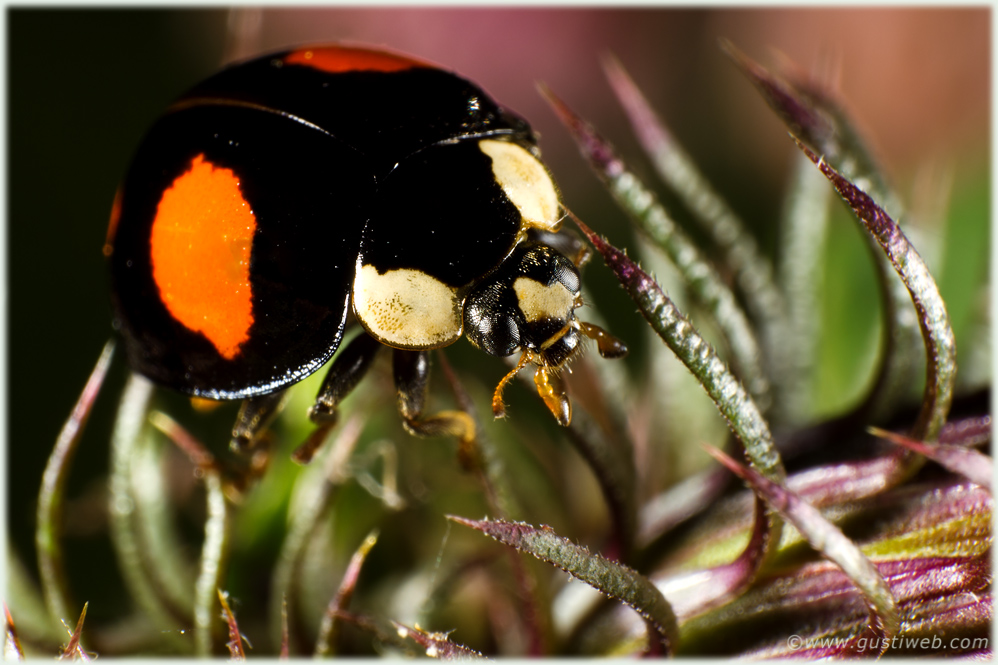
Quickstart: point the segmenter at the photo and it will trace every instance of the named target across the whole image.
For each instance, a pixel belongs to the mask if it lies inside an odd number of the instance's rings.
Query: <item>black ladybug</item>
[[[479,348],[497,357],[523,352],[517,369],[535,363],[538,390],[561,424],[568,424],[572,410],[557,375],[587,336],[597,338],[603,356],[623,356],[627,348],[594,326],[577,321],[573,311],[581,304],[577,264],[547,243],[573,246],[554,234],[561,220],[557,191],[542,162],[530,126],[463,78],[416,59],[379,50],[334,45],[303,48],[258,58],[226,69],[198,85],[174,103],[144,138],[116,198],[105,250],[110,262],[115,316],[132,368],[163,385],[209,399],[247,399],[235,436],[243,443],[254,437],[277,406],[282,390],[319,369],[338,349],[349,321],[356,318],[367,332],[354,339],[333,364],[311,414],[317,422],[332,420],[337,403],[355,385],[382,344],[393,348],[400,409],[408,429],[420,434],[450,433],[469,440],[475,431],[468,415],[454,411],[423,418],[429,350],[451,344],[465,334]],[[501,412],[501,389],[516,370],[501,381],[493,404]]]

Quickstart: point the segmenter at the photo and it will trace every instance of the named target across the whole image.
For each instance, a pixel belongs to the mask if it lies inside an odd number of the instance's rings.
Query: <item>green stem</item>
[[[581,151],[597,174],[607,185],[611,193],[637,224],[661,247],[676,266],[690,290],[692,296],[710,312],[724,336],[731,354],[732,364],[758,405],[765,410],[770,402],[770,383],[761,363],[762,354],[754,330],[732,292],[693,242],[684,235],[653,194],[626,166],[608,142],[596,133],[592,127],[573,112],[549,90],[542,88],[542,92],[574,137]]]
[[[207,494],[207,517],[205,525],[205,537],[202,549],[200,569],[195,588],[194,627],[195,654],[199,657],[206,658],[212,656],[212,627],[217,617],[218,591],[222,588],[229,516],[228,506],[224,494],[222,480],[218,470],[202,468]]]
[[[39,568],[43,593],[50,617],[56,622],[69,619],[71,603],[65,577],[64,560],[61,544],[61,520],[66,480],[76,448],[113,356],[114,342],[109,340],[105,346],[72,412],[60,432],[45,469],[38,500],[36,538]]]

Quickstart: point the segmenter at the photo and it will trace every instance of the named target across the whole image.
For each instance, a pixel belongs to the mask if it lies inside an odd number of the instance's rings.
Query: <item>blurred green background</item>
[[[756,232],[765,251],[773,254],[782,194],[794,148],[781,125],[717,47],[722,36],[765,64],[784,57],[806,69],[822,61],[836,63],[841,93],[907,201],[916,201],[928,166],[952,178],[951,212],[945,223],[926,229],[927,252],[957,329],[959,349],[969,348],[975,310],[982,310],[989,258],[990,154],[990,14],[988,9],[774,10],[570,9],[428,9],[80,10],[8,8],[7,408],[6,485],[8,532],[13,549],[34,576],[33,530],[35,498],[47,455],[111,329],[102,244],[115,186],[144,130],[174,97],[226,61],[293,44],[345,40],[384,45],[438,62],[478,82],[497,99],[525,116],[541,134],[541,147],[569,208],[620,246],[634,237],[534,88],[542,80],[611,139],[646,180],[654,180],[601,73],[600,57],[612,51],[622,62],[711,181]],[[836,201],[827,253],[816,412],[833,415],[856,401],[866,383],[877,346],[878,301],[868,256],[855,226]],[[109,429],[125,372],[119,357],[82,443],[67,489],[77,512],[72,514],[70,576],[75,597],[92,598],[120,587],[109,543],[102,537]],[[592,293],[613,331],[638,349],[629,366],[634,373],[642,361],[641,321],[602,267],[589,268]],[[476,363],[475,351],[456,349],[460,363]],[[116,610],[91,604],[96,619]],[[502,365],[485,358],[492,375],[500,375]]]

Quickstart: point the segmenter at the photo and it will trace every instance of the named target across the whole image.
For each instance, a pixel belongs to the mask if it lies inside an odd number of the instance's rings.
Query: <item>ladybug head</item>
[[[474,345],[492,355],[506,357],[521,349],[522,355],[515,369],[500,381],[493,400],[493,409],[498,417],[504,413],[501,392],[507,382],[527,364],[536,364],[535,383],[542,398],[561,424],[568,425],[571,419],[571,406],[559,373],[582,348],[582,336],[596,338],[601,355],[605,357],[621,357],[628,351],[623,344],[594,325],[578,321],[574,310],[582,304],[579,272],[573,262],[547,244],[525,243],[520,245],[492,275],[477,286],[468,296],[464,310],[464,332]]]

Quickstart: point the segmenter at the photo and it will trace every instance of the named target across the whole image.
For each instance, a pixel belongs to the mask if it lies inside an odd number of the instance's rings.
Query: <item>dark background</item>
[[[769,64],[779,61],[771,47],[806,69],[828,53],[839,63],[841,92],[906,195],[924,160],[939,160],[955,167],[956,188],[985,179],[989,149],[990,17],[988,10],[679,10],[317,9],[296,10],[200,11],[12,9],[8,11],[7,242],[7,518],[15,552],[32,569],[35,497],[48,452],[110,332],[106,274],[101,249],[116,184],[143,132],[171,99],[226,60],[292,44],[346,39],[388,46],[444,64],[480,83],[494,97],[529,119],[540,133],[543,152],[569,206],[619,245],[629,237],[622,220],[533,86],[542,80],[613,140],[643,176],[650,174],[603,77],[598,57],[612,50],[630,71],[703,170],[756,231],[769,252],[792,147],[782,127],[718,48],[718,38],[726,37],[751,56]],[[69,485],[69,497],[102,497],[108,433],[124,371],[119,357],[81,446]],[[963,267],[979,279],[986,268],[983,236]],[[93,554],[113,566],[107,542],[92,544]],[[609,305],[609,316],[631,314],[632,305]],[[947,289],[960,290],[962,277],[951,275]],[[75,528],[85,530],[87,518],[80,518]]]

